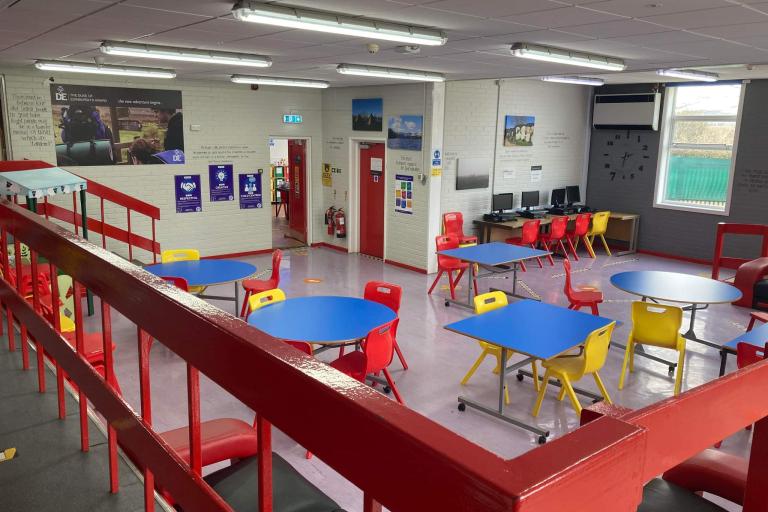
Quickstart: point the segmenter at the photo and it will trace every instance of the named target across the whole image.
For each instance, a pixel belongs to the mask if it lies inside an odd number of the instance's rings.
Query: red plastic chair
[[[737,343],[737,355],[736,359],[737,363],[737,368],[741,369],[749,365],[754,364],[765,359],[768,354],[768,343],[765,344],[765,347],[761,347],[747,343]]]
[[[540,220],[529,220],[524,223],[522,229],[521,236],[508,238],[504,241],[507,243],[522,246],[527,246],[535,250],[540,238]],[[540,268],[544,268],[540,258],[536,258]],[[521,267],[523,271],[526,271],[525,263],[521,261]]]
[[[240,316],[245,317],[248,310],[248,300],[252,294],[258,293],[274,289],[279,288],[280,278],[280,266],[282,258],[282,251],[278,249],[272,253],[272,272],[269,280],[249,279],[243,280],[242,285],[245,291],[245,295],[243,299]]]
[[[398,402],[403,405],[405,404],[388,370],[394,356],[394,338],[399,320],[396,319],[390,322],[371,330],[362,345],[362,351],[355,351],[341,357],[330,363],[330,366],[364,383],[367,376],[382,372],[388,385]]]
[[[747,332],[751,331],[754,327],[756,320],[764,323],[768,323],[768,313],[760,312],[754,312],[754,311],[750,313],[750,321],[747,328]]]
[[[563,240],[566,239],[566,232],[569,219],[567,216],[558,216],[553,218],[550,224],[550,228],[548,233],[544,233],[540,235],[540,240],[546,251],[551,251],[559,246],[565,258],[567,261],[568,257],[567,252],[563,244]],[[554,266],[554,261],[551,254],[546,257],[549,259],[551,265]]]
[[[599,315],[598,304],[603,302],[603,293],[596,289],[589,287],[585,287],[575,290],[572,288],[571,277],[571,265],[569,259],[563,260],[563,266],[565,270],[565,281],[564,292],[570,304],[568,309],[577,310],[583,307],[590,307],[593,315]]]
[[[448,212],[443,214],[443,231],[444,235],[451,236],[457,238],[460,246],[475,244],[477,244],[478,240],[477,236],[465,236],[463,230],[463,215],[459,212]]]
[[[431,294],[444,272],[448,275],[451,298],[455,300],[455,289],[456,285],[460,280],[464,273],[468,269],[468,264],[452,257],[438,254],[437,258],[438,262],[438,273],[427,294]],[[445,235],[440,235],[435,238],[437,252],[459,248],[459,242],[457,238]],[[477,296],[477,282],[475,278],[473,282],[475,294]],[[457,271],[457,275],[455,279],[453,277],[453,271]]]
[[[364,294],[364,299],[370,300],[379,303],[388,307],[398,314],[401,305],[402,289],[400,286],[380,281],[370,281],[365,285]],[[394,327],[394,331],[392,336],[394,349],[404,369],[407,370],[408,366],[397,342],[397,323]]]
[[[576,261],[580,260],[579,259],[576,249],[580,240],[583,241],[591,258],[596,258],[595,254],[587,236],[589,229],[591,217],[591,213],[583,213],[576,216],[574,228],[567,230],[566,237],[568,244]]]

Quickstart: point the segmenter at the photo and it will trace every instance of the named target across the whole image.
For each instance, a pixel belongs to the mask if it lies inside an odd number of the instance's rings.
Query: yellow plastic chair
[[[161,263],[169,263],[181,261],[193,261],[200,260],[200,254],[198,250],[194,249],[172,249],[170,250],[163,250],[161,253]],[[205,286],[189,286],[188,291],[193,294],[199,294],[204,292],[207,287]]]
[[[76,325],[74,321],[74,304],[73,281],[70,275],[59,275],[57,278],[59,297],[61,304],[59,308],[60,322],[61,333],[65,333],[75,331]]]
[[[592,218],[592,225],[590,230],[588,231],[587,236],[592,247],[594,247],[594,241],[596,237],[599,237],[608,256],[611,256],[611,252],[604,236],[607,230],[609,220],[611,213],[610,211],[602,211],[594,214]]]
[[[682,322],[682,309],[678,307],[647,302],[635,301],[632,305],[632,329],[630,333],[625,354],[618,389],[623,389],[627,365],[632,373],[634,370],[634,352],[637,344],[666,348],[678,351],[679,355],[675,381],[674,396],[678,395],[681,389],[686,347],[685,340],[679,332]]]
[[[250,313],[266,306],[286,300],[286,295],[281,289],[278,288],[269,290],[252,295],[249,299],[249,313]]]
[[[562,387],[557,399],[562,401],[565,395],[568,395],[575,411],[580,416],[582,409],[581,405],[572,386],[572,382],[576,382],[586,375],[592,375],[606,403],[611,404],[611,399],[598,372],[604,365],[607,357],[612,333],[617,323],[613,322],[608,325],[590,333],[586,339],[583,351],[580,355],[570,355],[560,356],[542,363],[546,370],[532,414],[535,418],[538,415],[550,378],[554,378],[560,381]]]
[[[461,385],[466,385],[477,369],[487,356],[491,356],[496,358],[497,363],[493,373],[498,374],[502,367],[507,362],[502,363],[501,358],[501,348],[495,345],[483,341],[477,340],[482,350],[482,351],[473,365],[461,381]],[[506,294],[500,291],[493,291],[474,297],[475,314],[482,314],[506,306],[508,302]],[[535,360],[532,364],[532,370],[534,385],[538,390],[538,372]],[[510,404],[508,389],[505,383],[504,392],[505,404]],[[513,355],[513,351],[507,349],[507,360]]]

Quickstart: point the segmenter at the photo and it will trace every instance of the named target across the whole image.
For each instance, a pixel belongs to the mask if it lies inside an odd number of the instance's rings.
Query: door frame
[[[312,136],[290,135],[269,135],[267,143],[268,155],[270,152],[269,139],[297,140],[304,140],[307,146],[306,155],[305,170],[306,176],[304,185],[306,202],[305,205],[306,229],[306,245],[309,246],[314,242],[313,233],[312,201],[313,197],[312,188],[313,181],[312,170]],[[273,214],[271,203],[270,205],[270,228]]]
[[[388,139],[379,135],[367,137],[353,137],[349,139],[350,156],[349,161],[353,164],[349,176],[349,209],[347,218],[348,234],[348,253],[360,253],[360,222],[359,218],[360,206],[360,163],[359,158],[360,144],[367,142],[384,143],[384,192],[383,213],[384,225],[383,260],[387,259],[387,234],[388,230],[387,205],[389,175],[388,170],[389,152],[386,144]]]

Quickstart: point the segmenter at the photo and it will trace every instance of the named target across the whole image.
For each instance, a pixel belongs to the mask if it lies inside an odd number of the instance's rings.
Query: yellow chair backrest
[[[607,230],[609,220],[611,213],[610,211],[602,211],[594,214],[592,218],[592,227],[590,231],[590,235],[599,235],[604,234]]]
[[[167,263],[181,261],[200,260],[200,254],[198,250],[194,249],[173,249],[171,250],[164,250],[161,254],[161,263]]]
[[[249,311],[252,312],[269,305],[280,302],[285,301],[287,296],[285,294],[281,289],[278,288],[269,290],[252,295],[249,299]]]
[[[500,291],[494,291],[479,295],[474,298],[474,306],[476,314],[482,314],[505,306],[509,303],[506,294]]]
[[[582,375],[593,373],[601,369],[605,363],[608,353],[612,334],[616,324],[615,320],[608,325],[594,331],[589,334],[585,342],[583,358],[584,362],[584,367]]]
[[[631,335],[635,342],[669,348],[677,348],[679,337],[679,332],[682,322],[682,309],[676,306],[638,301],[632,303],[632,320],[633,324]]]
[[[76,327],[74,320],[75,314],[74,309],[75,299],[73,289],[73,281],[71,277],[67,275],[59,275],[57,278],[59,297],[61,304],[59,308],[60,326],[61,332],[74,332]]]

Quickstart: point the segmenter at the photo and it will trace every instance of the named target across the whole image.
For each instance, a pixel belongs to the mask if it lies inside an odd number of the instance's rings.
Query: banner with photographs
[[[50,89],[57,160],[58,166],[129,165],[156,164],[181,164],[185,163],[181,91],[57,84],[51,84]]]

